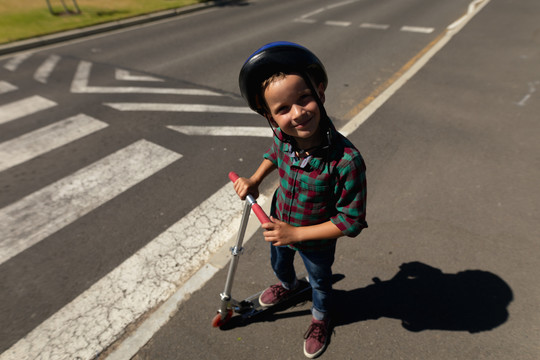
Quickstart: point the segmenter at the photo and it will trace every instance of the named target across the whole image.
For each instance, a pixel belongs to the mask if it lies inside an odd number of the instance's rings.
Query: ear
[[[318,87],[317,89],[320,101],[324,104],[325,100],[325,93],[324,84],[321,82]]]

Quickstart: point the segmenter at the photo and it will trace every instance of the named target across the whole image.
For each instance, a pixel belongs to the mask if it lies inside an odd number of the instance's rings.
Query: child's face
[[[271,117],[272,124],[278,127],[286,134],[295,138],[298,144],[301,148],[306,149],[319,145],[321,141],[319,132],[320,114],[320,110],[315,98],[316,94],[313,94],[301,76],[294,74],[289,74],[270,83],[264,91],[264,95]],[[324,89],[321,83],[318,88],[318,95],[324,104]]]

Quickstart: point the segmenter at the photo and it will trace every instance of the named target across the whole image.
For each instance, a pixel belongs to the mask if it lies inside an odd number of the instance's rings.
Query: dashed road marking
[[[362,23],[359,27],[361,28],[368,29],[383,30],[387,30],[390,26],[391,25],[385,24],[367,23]]]
[[[315,24],[317,21],[314,19],[308,19],[298,18],[293,20],[296,22],[311,24]]]
[[[348,21],[325,21],[325,25],[331,26],[342,27],[347,27],[351,25],[352,23]]]
[[[403,26],[400,30],[400,31],[407,32],[421,33],[425,34],[429,34],[433,32],[435,28],[429,27],[409,26]]]

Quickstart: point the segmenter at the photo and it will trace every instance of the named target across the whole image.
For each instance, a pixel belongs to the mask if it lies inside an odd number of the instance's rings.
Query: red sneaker
[[[329,330],[330,320],[324,320],[320,321],[313,318],[311,323],[309,327],[304,336],[305,340],[304,345],[304,352],[305,356],[312,359],[317,357],[325,351],[327,344],[329,336],[328,335]]]
[[[286,299],[296,292],[296,289],[292,290],[287,290],[280,283],[271,286],[262,292],[259,298],[259,303],[264,307],[269,307],[275,305],[280,302]]]

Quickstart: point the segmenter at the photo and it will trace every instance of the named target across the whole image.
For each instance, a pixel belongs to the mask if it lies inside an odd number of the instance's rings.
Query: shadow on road
[[[374,277],[374,284],[366,287],[349,291],[336,290],[336,299],[341,311],[337,311],[335,327],[361,321],[383,317],[400,319],[405,329],[416,332],[430,329],[477,332],[490,330],[504,323],[509,316],[507,308],[513,297],[511,288],[499,277],[489,272],[478,270],[468,270],[454,274],[445,274],[441,270],[419,262],[411,262],[400,265],[400,271],[391,279],[386,282]]]
[[[336,308],[334,316],[333,327],[384,317],[402,320],[402,326],[409,331],[417,332],[430,329],[458,331],[466,331],[473,333],[490,330],[504,323],[509,316],[507,308],[513,297],[511,289],[500,277],[489,272],[478,270],[469,270],[453,274],[445,274],[441,270],[419,262],[411,262],[400,265],[400,271],[391,279],[386,282],[374,277],[374,284],[366,287],[348,291],[335,289]],[[293,309],[299,305],[302,305],[311,300],[310,291],[300,296],[272,307],[250,318],[233,317],[230,322],[221,327],[221,330],[229,330],[258,322],[271,322],[286,318],[310,315],[310,309]],[[334,274],[334,283],[344,278],[342,274]]]

